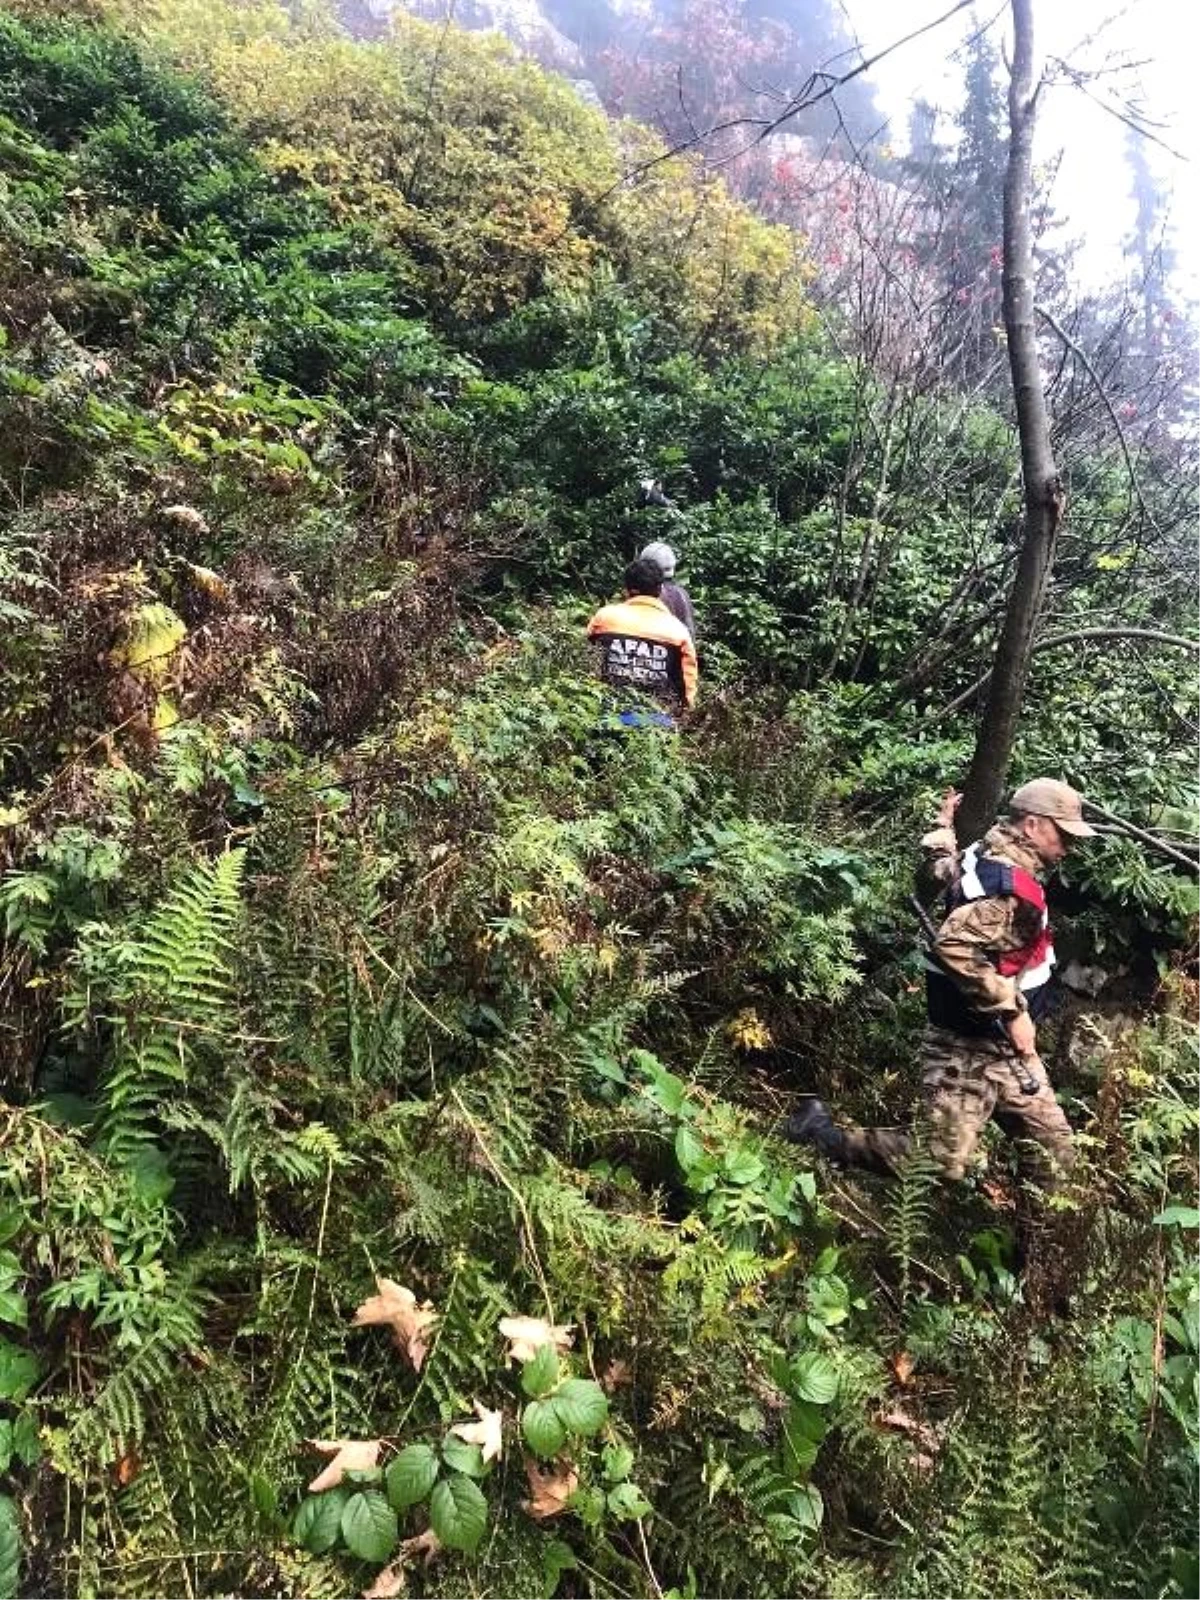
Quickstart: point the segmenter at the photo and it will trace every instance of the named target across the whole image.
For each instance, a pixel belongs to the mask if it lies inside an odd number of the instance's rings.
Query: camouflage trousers
[[[1013,1069],[1011,1054],[999,1040],[968,1037],[928,1025],[922,1043],[922,1093],[929,1130],[928,1149],[948,1177],[961,1180],[971,1161],[986,1123],[993,1117],[1009,1136],[1032,1141],[1032,1174],[1046,1189],[1055,1186],[1069,1172],[1075,1156],[1072,1130],[1050,1084],[1044,1065],[1037,1057],[1028,1058],[1025,1069],[1038,1087],[1035,1095],[1023,1094]],[[850,1164],[894,1171],[910,1148],[911,1136],[905,1128],[846,1128],[846,1158]]]

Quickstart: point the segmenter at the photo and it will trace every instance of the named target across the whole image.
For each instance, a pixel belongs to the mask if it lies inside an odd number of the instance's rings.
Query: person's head
[[[673,504],[666,495],[660,480],[646,478],[639,483],[638,498],[638,506],[642,509],[653,507],[670,509]]]
[[[1040,778],[1024,784],[1013,793],[1009,803],[1009,820],[1022,837],[1030,843],[1043,862],[1051,865],[1063,859],[1075,840],[1094,836],[1095,830],[1083,819],[1081,797],[1073,788],[1059,780]]]
[[[643,554],[629,564],[624,573],[624,589],[627,596],[643,595],[656,598],[660,597],[663,581],[663,575],[660,567],[646,558]]]
[[[662,541],[653,541],[645,546],[638,557],[638,561],[648,561],[657,567],[664,581],[672,579],[676,571],[677,561],[676,553],[672,547]]]

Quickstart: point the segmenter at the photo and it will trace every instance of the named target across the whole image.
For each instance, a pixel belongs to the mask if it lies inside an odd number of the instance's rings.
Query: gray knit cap
[[[676,552],[664,542],[655,541],[646,545],[640,553],[639,559],[650,561],[660,569],[664,581],[673,578],[676,569],[677,559]]]

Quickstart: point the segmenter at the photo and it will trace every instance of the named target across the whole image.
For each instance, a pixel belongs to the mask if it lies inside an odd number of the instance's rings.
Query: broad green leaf
[[[166,1154],[155,1145],[145,1145],[138,1148],[129,1159],[129,1170],[140,1196],[150,1204],[163,1204],[170,1195],[175,1183]]]
[[[807,1530],[816,1531],[822,1524],[824,1513],[823,1499],[819,1491],[812,1484],[805,1484],[788,1496],[788,1505],[791,1513],[797,1522]]]
[[[304,1548],[315,1554],[325,1554],[339,1542],[342,1514],[350,1497],[349,1491],[336,1487],[322,1493],[307,1496],[298,1509],[292,1524],[293,1535]]]
[[[819,1407],[809,1402],[794,1401],[789,1406],[784,1418],[781,1446],[783,1463],[786,1470],[793,1475],[805,1474],[816,1460],[826,1429],[825,1418]]]
[[[603,1473],[609,1483],[615,1484],[627,1480],[634,1465],[634,1452],[627,1446],[610,1444],[605,1446],[602,1455]]]
[[[571,1433],[586,1436],[595,1435],[603,1425],[608,1416],[608,1401],[601,1387],[593,1380],[574,1378],[566,1381],[556,1390],[549,1401],[562,1424]]]
[[[21,1544],[19,1519],[16,1504],[9,1496],[0,1494],[0,1600],[15,1600],[19,1593]]]
[[[11,1425],[11,1443],[12,1451],[25,1466],[30,1466],[39,1461],[42,1451],[36,1418],[30,1411],[24,1410]]]
[[[817,1187],[815,1175],[811,1171],[803,1170],[797,1176],[798,1186],[805,1201],[810,1205],[816,1203],[817,1193]]]
[[[643,1092],[670,1116],[679,1115],[683,1107],[686,1090],[684,1082],[674,1074],[660,1067],[654,1071],[652,1081],[644,1087]]]
[[[353,1487],[362,1488],[379,1486],[383,1481],[383,1470],[377,1466],[370,1468],[347,1468],[342,1471],[342,1482]]]
[[[835,1399],[839,1383],[837,1369],[829,1358],[817,1352],[810,1352],[799,1357],[791,1366],[791,1392],[796,1398],[809,1401],[817,1405],[827,1405]]]
[[[636,1485],[629,1482],[621,1482],[607,1494],[607,1504],[610,1511],[620,1520],[635,1520],[650,1514],[653,1508]]]
[[[585,1527],[594,1529],[599,1526],[605,1515],[607,1500],[604,1490],[596,1485],[577,1489],[569,1501],[570,1508]]]
[[[389,1501],[395,1509],[402,1510],[425,1500],[437,1479],[439,1468],[438,1458],[432,1448],[424,1444],[415,1444],[403,1448],[388,1465],[385,1472],[386,1488]]]
[[[751,1151],[746,1149],[735,1149],[726,1153],[722,1164],[725,1177],[732,1183],[742,1185],[754,1182],[764,1173],[764,1165],[761,1159]]]
[[[277,1519],[279,1494],[275,1485],[265,1473],[255,1470],[249,1474],[248,1483],[252,1504],[261,1517],[272,1523]]]
[[[442,1449],[443,1459],[447,1467],[473,1478],[481,1478],[486,1470],[480,1446],[463,1440],[450,1433],[443,1442]]]
[[[8,1288],[0,1290],[0,1322],[24,1328],[28,1326],[28,1310],[26,1297],[18,1291]]]
[[[478,1545],[487,1524],[487,1502],[478,1485],[468,1478],[456,1473],[440,1480],[435,1486],[430,1500],[430,1523],[443,1545],[471,1553]]]
[[[1200,1209],[1176,1204],[1169,1206],[1153,1218],[1154,1225],[1168,1227],[1172,1226],[1186,1229],[1200,1228]]]
[[[557,1384],[560,1374],[560,1366],[557,1351],[552,1343],[545,1343],[538,1348],[533,1358],[524,1365],[521,1376],[521,1384],[525,1393],[534,1398],[542,1398]]]
[[[550,1598],[555,1594],[563,1573],[568,1570],[577,1569],[578,1561],[572,1548],[562,1540],[556,1539],[550,1541],[543,1551],[543,1584],[545,1595]]]
[[[0,1210],[0,1244],[5,1244],[20,1231],[25,1222],[25,1215],[19,1207],[9,1205]]]
[[[398,1521],[396,1512],[382,1493],[372,1488],[352,1496],[341,1515],[341,1532],[348,1549],[361,1560],[382,1564],[391,1555],[398,1539]]]
[[[24,1399],[40,1376],[40,1368],[36,1356],[0,1338],[0,1398],[17,1401]]]
[[[674,1145],[676,1157],[686,1174],[702,1160],[706,1153],[703,1143],[691,1127],[683,1122],[677,1130]]]
[[[536,1455],[546,1458],[555,1456],[565,1443],[567,1430],[552,1400],[533,1400],[524,1408],[521,1425],[523,1434],[527,1442]]]
[[[6,1419],[0,1419],[0,1474],[8,1470],[14,1451],[14,1447],[12,1435],[12,1423]]]

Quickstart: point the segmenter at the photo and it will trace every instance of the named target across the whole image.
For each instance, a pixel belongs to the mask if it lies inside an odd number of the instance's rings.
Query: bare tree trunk
[[[1064,507],[1064,494],[1052,450],[1048,412],[1039,365],[1034,316],[1034,274],[1030,212],[1033,143],[1038,87],[1034,80],[1032,0],[1011,0],[1014,46],[1008,95],[1010,136],[1004,191],[1004,246],[1003,307],[1021,453],[1025,508],[1024,539],[992,668],[988,698],[956,822],[959,837],[964,843],[978,837],[997,811],[1015,739],[1034,636],[1054,558]]]

